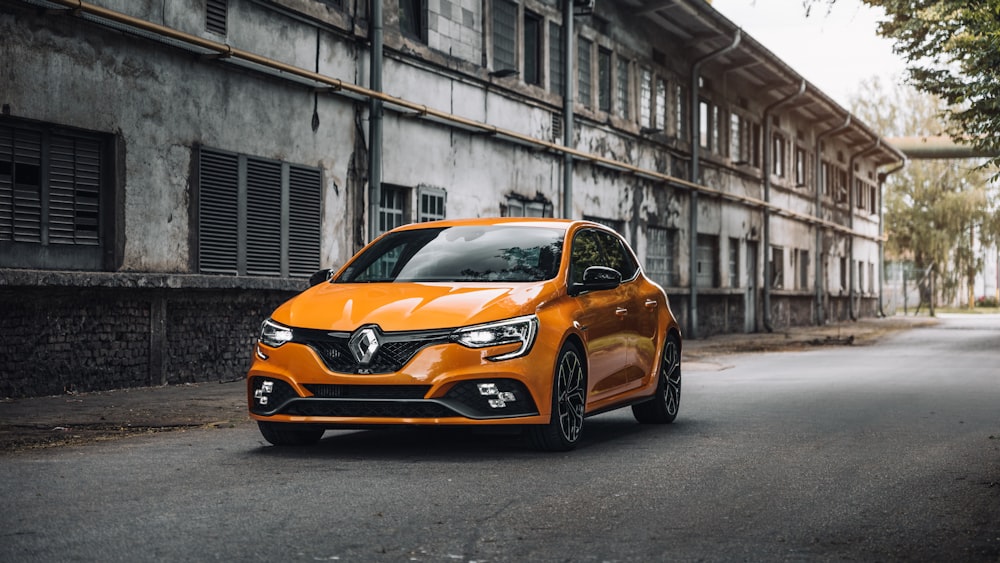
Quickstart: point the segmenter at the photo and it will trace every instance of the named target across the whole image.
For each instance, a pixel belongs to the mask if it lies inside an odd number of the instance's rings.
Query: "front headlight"
[[[493,361],[500,361],[519,357],[528,353],[532,346],[537,332],[538,320],[535,315],[531,315],[507,320],[468,327],[456,330],[452,336],[455,341],[469,348],[482,348],[508,344],[521,343],[520,347],[515,351],[486,358]]]
[[[259,342],[271,347],[276,348],[292,340],[293,334],[291,328],[278,323],[268,318],[262,323],[259,338]]]

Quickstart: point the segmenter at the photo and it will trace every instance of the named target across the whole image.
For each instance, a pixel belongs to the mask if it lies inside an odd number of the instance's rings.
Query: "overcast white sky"
[[[712,6],[783,60],[797,72],[844,107],[849,108],[848,97],[857,92],[861,81],[880,74],[887,83],[902,82],[906,61],[892,53],[892,42],[879,37],[876,31],[882,13],[866,6],[859,0],[837,0],[831,9],[821,0],[814,7],[807,18],[802,0],[712,0]]]

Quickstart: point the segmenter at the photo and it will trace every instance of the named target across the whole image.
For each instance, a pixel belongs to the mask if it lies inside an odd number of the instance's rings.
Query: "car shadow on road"
[[[461,460],[475,462],[490,459],[532,458],[541,455],[615,455],[642,442],[657,443],[664,437],[686,430],[683,421],[668,425],[647,425],[623,418],[610,418],[603,415],[587,420],[584,436],[574,452],[550,453],[534,450],[520,428],[409,428],[397,427],[357,430],[329,430],[317,444],[308,446],[277,446],[264,445],[248,453],[270,457],[297,459],[301,458],[376,459],[392,460],[435,459]]]

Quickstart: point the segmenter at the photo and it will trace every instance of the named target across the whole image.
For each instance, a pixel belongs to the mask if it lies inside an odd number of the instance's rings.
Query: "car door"
[[[624,309],[627,299],[621,287],[615,289],[585,292],[575,297],[578,305],[577,323],[583,332],[588,362],[588,399],[596,399],[622,390],[628,382],[628,374],[626,368],[629,343]],[[569,284],[582,282],[584,270],[592,266],[609,266],[600,232],[594,229],[584,229],[576,233],[572,242]]]
[[[649,374],[655,361],[655,341],[657,329],[657,310],[660,305],[656,297],[655,289],[640,276],[638,263],[621,238],[610,233],[600,232],[600,236],[607,256],[607,266],[616,269],[622,276],[623,282],[619,289],[622,300],[615,313],[622,319],[622,329],[627,339],[627,350],[625,360],[627,389],[641,386],[643,378]]]

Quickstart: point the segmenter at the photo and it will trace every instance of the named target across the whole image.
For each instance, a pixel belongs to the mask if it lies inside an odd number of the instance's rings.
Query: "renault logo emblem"
[[[381,344],[377,330],[372,327],[364,327],[354,333],[349,340],[349,348],[355,359],[361,366],[367,366],[379,349]]]

